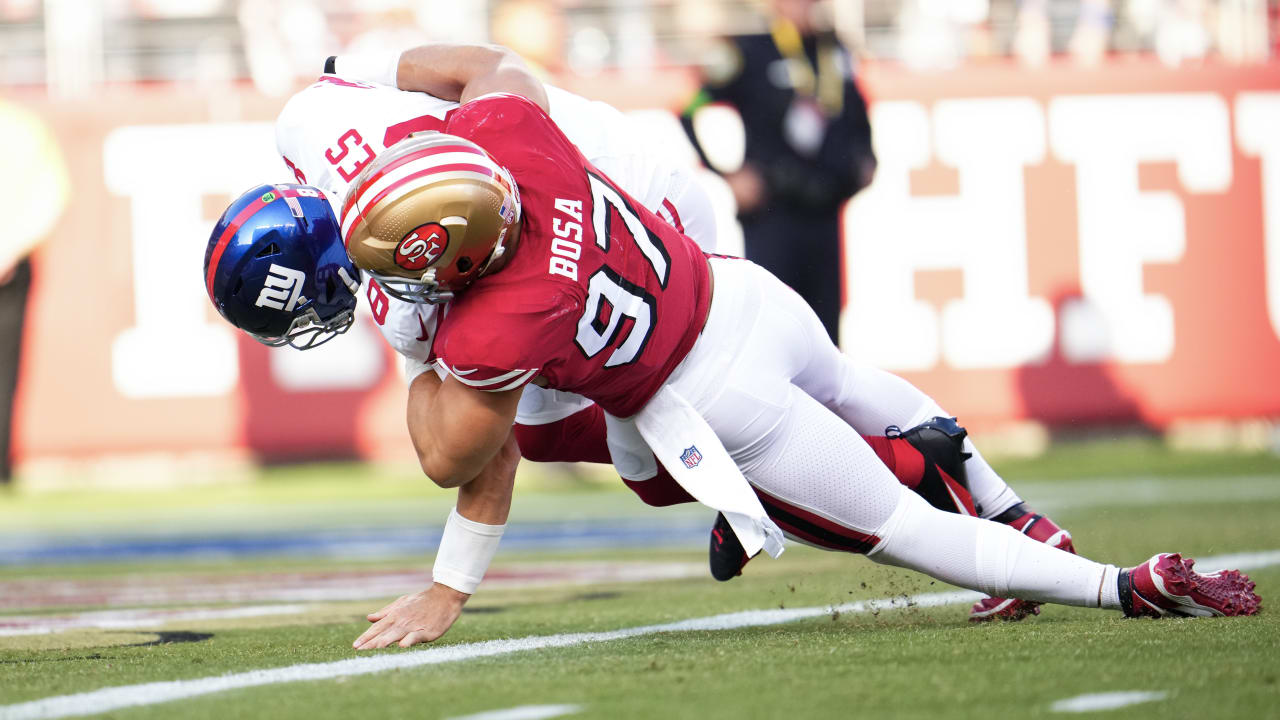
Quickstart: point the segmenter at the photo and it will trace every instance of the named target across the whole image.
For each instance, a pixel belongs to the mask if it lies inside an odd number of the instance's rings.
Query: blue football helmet
[[[220,314],[229,322],[268,346],[290,345],[303,350],[317,346],[348,330],[353,321],[360,275],[347,256],[333,210],[320,189],[298,184],[258,185],[235,200],[222,215],[210,236],[204,261],[205,282],[208,295]]]

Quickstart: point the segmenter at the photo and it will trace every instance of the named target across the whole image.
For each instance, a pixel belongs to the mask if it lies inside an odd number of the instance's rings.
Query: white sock
[[[1099,597],[1100,607],[1108,609],[1122,609],[1119,593],[1118,580],[1120,568],[1113,565],[1107,565],[1099,590]]]
[[[974,445],[970,439],[966,438],[963,451],[971,453],[971,457],[965,461],[965,467],[968,485],[974,501],[980,510],[980,516],[989,519],[997,516],[1022,501],[1017,494],[987,462]]]
[[[882,540],[868,556],[876,562],[914,569],[950,583],[1000,597],[1008,597],[1086,607],[1098,607],[1101,600],[1105,607],[1118,607],[1113,568],[1035,541],[1003,524],[936,510],[914,493],[904,489],[898,507],[876,535]]]

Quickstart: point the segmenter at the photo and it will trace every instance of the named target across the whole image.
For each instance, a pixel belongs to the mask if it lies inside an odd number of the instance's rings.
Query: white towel
[[[749,556],[753,556],[762,548],[774,559],[784,551],[784,537],[782,531],[768,516],[751,487],[705,419],[671,385],[664,385],[634,418],[624,420],[614,419],[609,424],[610,436],[617,430],[625,432],[620,426],[633,423],[644,441],[677,482],[699,502],[723,513]],[[618,439],[629,445],[620,433]]]

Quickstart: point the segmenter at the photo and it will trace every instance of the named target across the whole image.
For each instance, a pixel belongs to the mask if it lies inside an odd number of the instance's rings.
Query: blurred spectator
[[[1216,49],[1226,60],[1237,61],[1266,60],[1265,20],[1264,0],[1130,0],[1125,7],[1125,15],[1137,33],[1165,64],[1172,66],[1203,59]]]
[[[564,55],[566,36],[565,22],[562,11],[545,0],[508,0],[499,4],[494,10],[491,29],[494,42],[510,48],[519,54],[536,69],[554,74],[559,71]]]
[[[988,45],[988,41],[978,39],[983,35],[990,8],[987,0],[906,0],[901,3],[898,20],[899,28],[899,52],[906,63],[913,67],[925,69],[951,68],[957,65],[978,46]]]
[[[1070,52],[1077,64],[1090,67],[1099,65],[1105,57],[1108,49],[1114,23],[1114,17],[1111,6],[1111,0],[1082,0],[1080,7],[1080,13],[1070,41]]]
[[[1196,60],[1204,58],[1210,49],[1211,38],[1207,25],[1207,9],[1205,0],[1167,0],[1159,6],[1154,45],[1157,56],[1167,65],[1176,66],[1187,60]]]
[[[837,339],[841,300],[840,211],[846,200],[870,182],[875,168],[866,104],[853,78],[852,59],[820,11],[824,8],[817,0],[772,0],[771,32],[733,37],[715,46],[705,67],[703,88],[685,113],[684,123],[705,163],[707,157],[692,130],[692,114],[705,103],[722,102],[735,106],[741,116],[746,135],[744,161],[740,169],[724,174],[738,203],[747,257],[767,268],[802,295],[819,316],[833,340]]]
[[[0,152],[6,157],[10,167],[22,171],[5,173],[0,178],[0,215],[6,218],[6,230],[0,237],[0,483],[8,483],[12,475],[10,444],[12,437],[12,413],[17,384],[21,345],[28,292],[31,284],[30,254],[48,236],[66,204],[68,189],[66,170],[58,145],[46,126],[36,115],[14,104],[0,101]]]
[[[1052,50],[1050,21],[1047,8],[1048,0],[1020,0],[1016,20],[1012,49],[1015,56],[1023,64],[1030,67],[1038,67],[1047,62]]]
[[[282,0],[270,3],[242,0],[237,15],[241,29],[249,72],[256,87],[265,94],[280,96],[293,92],[298,78],[313,79],[320,74],[326,57],[336,53],[338,45],[325,16],[314,3],[307,0]]]
[[[41,0],[0,0],[0,20],[7,22],[23,22],[33,20],[39,13]]]

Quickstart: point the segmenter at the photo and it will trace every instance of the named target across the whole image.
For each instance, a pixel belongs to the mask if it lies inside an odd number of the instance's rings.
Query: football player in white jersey
[[[337,214],[350,182],[385,149],[414,132],[439,129],[467,90],[482,95],[486,76],[501,77],[505,64],[522,64],[518,57],[500,47],[434,44],[402,52],[329,58],[323,76],[289,100],[276,120],[277,149],[299,183],[323,189]],[[547,86],[552,116],[588,159],[649,208],[695,240],[705,251],[714,252],[716,235],[714,211],[710,199],[689,168],[670,157],[663,148],[636,140],[643,135],[626,116],[611,106]],[[408,380],[429,368],[437,307],[403,302],[365,274],[365,294],[375,321],[390,346],[405,358]],[[558,421],[591,404],[580,396],[532,388],[522,403],[518,422],[529,426]]]

